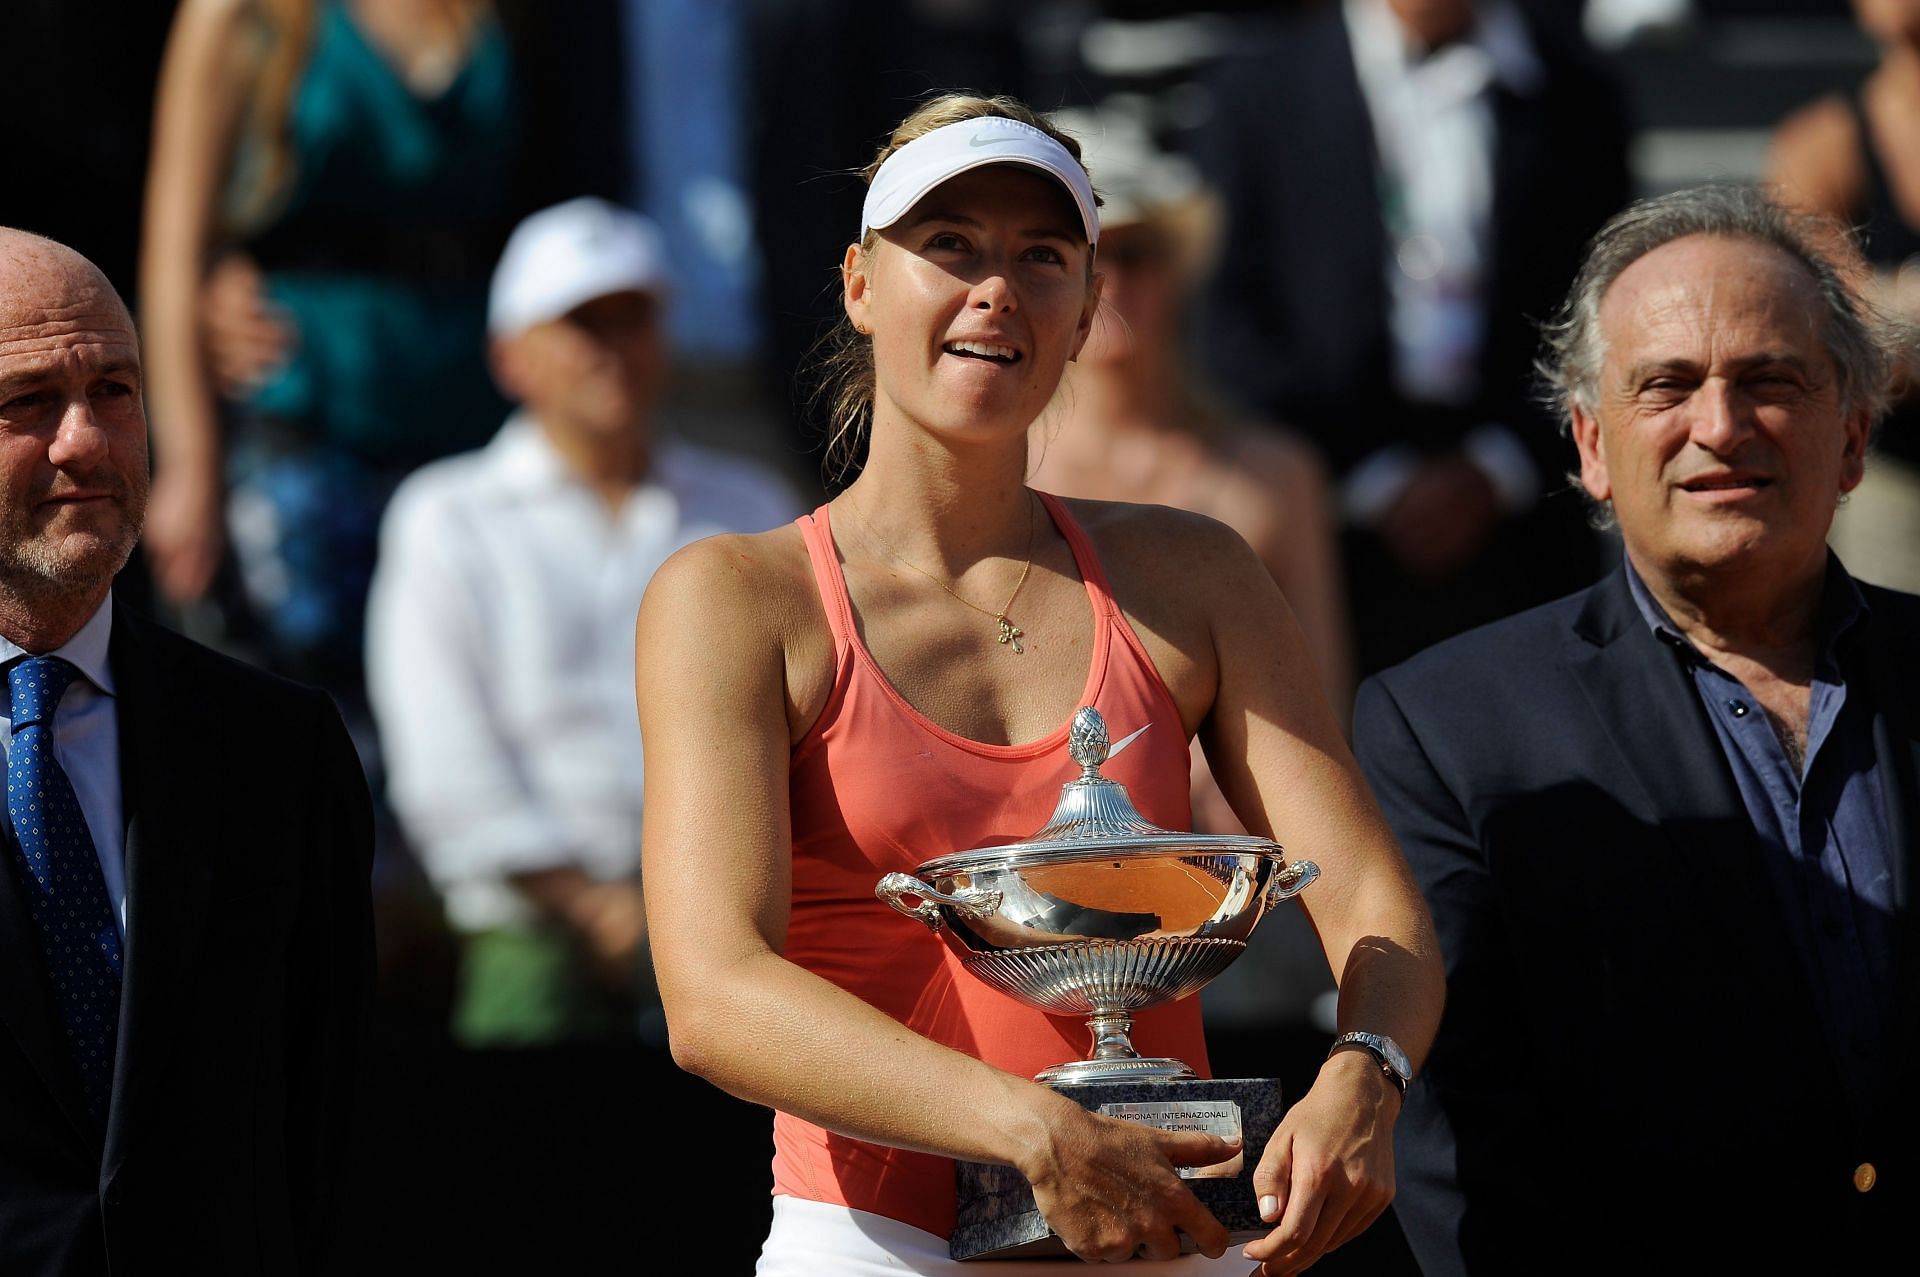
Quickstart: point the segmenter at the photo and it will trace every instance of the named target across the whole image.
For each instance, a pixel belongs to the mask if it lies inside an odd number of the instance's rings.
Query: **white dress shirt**
[[[1527,96],[1539,89],[1544,73],[1521,18],[1509,3],[1493,0],[1479,5],[1473,27],[1462,39],[1433,51],[1415,44],[1384,0],[1344,0],[1344,16],[1379,159],[1388,256],[1385,269],[1395,385],[1404,398],[1421,404],[1467,404],[1479,391],[1479,361],[1487,324],[1485,293],[1491,245],[1496,129],[1492,97],[1497,86]],[[1506,510],[1525,510],[1537,496],[1538,479],[1526,447],[1501,423],[1487,423],[1467,435],[1462,450],[1489,477]],[[1391,447],[1364,459],[1349,473],[1342,504],[1350,520],[1368,524],[1385,512],[1421,463],[1417,448]]]
[[[111,594],[68,642],[50,653],[66,660],[81,672],[62,696],[52,723],[54,755],[73,787],[94,846],[123,945],[126,940],[125,832],[119,763],[117,709],[114,681],[109,663],[109,643],[114,615]],[[12,731],[10,698],[0,695],[0,747],[10,759]],[[0,636],[0,666],[33,654]],[[0,815],[11,838],[11,816],[0,803]]]
[[[368,610],[367,674],[385,762],[388,798],[428,873],[443,893],[451,924],[467,932],[526,923],[533,911],[506,879],[513,874],[572,865],[603,881],[638,872],[643,782],[641,741],[635,706],[634,620],[652,573],[677,549],[713,533],[764,531],[793,519],[799,506],[785,485],[755,465],[672,440],[659,444],[648,479],[615,512],[574,475],[531,417],[518,412],[485,449],[425,466],[400,485],[385,517]]]

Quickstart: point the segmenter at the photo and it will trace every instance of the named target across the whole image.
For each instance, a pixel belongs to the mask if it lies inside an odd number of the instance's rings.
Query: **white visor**
[[[983,116],[940,127],[902,146],[883,163],[871,182],[863,207],[861,237],[870,229],[883,229],[896,223],[935,187],[963,173],[988,165],[1006,163],[1026,165],[1055,178],[1068,192],[1077,206],[1089,246],[1098,244],[1099,216],[1093,188],[1085,170],[1066,148],[1039,129],[1017,120],[999,116]]]

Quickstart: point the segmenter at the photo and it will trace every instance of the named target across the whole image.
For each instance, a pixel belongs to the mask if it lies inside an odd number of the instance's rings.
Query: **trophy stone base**
[[[1260,1219],[1251,1177],[1259,1158],[1283,1114],[1280,1084],[1275,1078],[1053,1083],[1052,1087],[1093,1111],[1110,1113],[1170,1129],[1203,1129],[1228,1134],[1236,1105],[1243,1146],[1236,1173],[1186,1179],[1187,1185],[1228,1231],[1235,1246],[1265,1235],[1273,1227]],[[957,1165],[958,1213],[949,1251],[955,1260],[1073,1258],[1036,1208],[1030,1183],[1013,1167],[961,1161]]]

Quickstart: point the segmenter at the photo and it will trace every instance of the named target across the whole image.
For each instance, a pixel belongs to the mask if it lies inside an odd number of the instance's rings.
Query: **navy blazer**
[[[0,1274],[19,1277],[162,1273],[307,1273],[324,1266],[352,1106],[363,1068],[373,969],[370,885],[372,814],[364,776],[340,716],[326,695],[241,665],[117,607],[109,651],[117,692],[128,883],[128,936],[115,1076],[106,1130],[94,1128],[47,989],[36,939],[10,869],[0,880]]]
[[[1662,1271],[1695,1262],[1723,1272],[1744,1259],[1768,1271],[1828,1271],[1849,1257],[1870,1258],[1920,1198],[1910,1085],[1876,1098],[1876,1117],[1856,1121],[1840,1094],[1840,1075],[1730,768],[1686,671],[1643,621],[1620,569],[1589,590],[1450,640],[1364,683],[1355,714],[1356,753],[1433,909],[1449,980],[1442,1030],[1398,1125],[1399,1217],[1427,1274],[1553,1270]],[[1862,585],[1872,616],[1848,669],[1849,694],[1868,696],[1895,853],[1901,1008],[1895,1020],[1896,1073],[1905,1075],[1920,1043],[1920,997],[1910,919],[1920,788],[1920,598]],[[1853,1177],[1864,1162],[1878,1173],[1871,1192],[1858,1192]]]

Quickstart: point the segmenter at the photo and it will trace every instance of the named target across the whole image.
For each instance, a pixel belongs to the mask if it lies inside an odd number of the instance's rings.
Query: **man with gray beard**
[[[1625,210],[1599,232],[1549,339],[1542,365],[1580,450],[1579,484],[1620,530],[1625,562],[1591,589],[1444,643],[1366,683],[1355,711],[1356,752],[1430,902],[1448,966],[1448,1004],[1437,1040],[1396,1132],[1400,1219],[1426,1273],[1841,1271],[1884,1257],[1909,1228],[1920,1173],[1910,1072],[1920,1048],[1920,995],[1911,904],[1920,839],[1920,599],[1856,581],[1825,545],[1836,503],[1859,482],[1901,340],[1866,308],[1830,251],[1843,233],[1783,211],[1750,187],[1681,190]]]
[[[8,681],[0,743],[8,768],[0,921],[0,1273],[68,1276],[191,1267],[197,1273],[315,1272],[324,1267],[371,986],[370,803],[352,743],[324,695],[237,664],[114,606],[110,588],[138,538],[147,497],[148,457],[138,338],[125,305],[94,265],[62,244],[0,228],[0,666]]]

